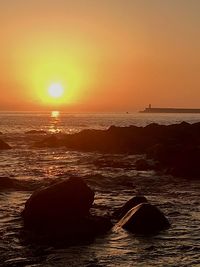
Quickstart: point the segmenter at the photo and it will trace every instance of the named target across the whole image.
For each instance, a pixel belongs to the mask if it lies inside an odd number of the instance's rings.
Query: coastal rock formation
[[[49,136],[45,138],[41,141],[36,142],[34,145],[34,147],[42,148],[43,147],[47,147],[51,148],[55,147],[59,147],[63,146],[63,141],[61,141],[56,135],[52,135],[50,136]]]
[[[141,203],[127,212],[123,218],[119,221],[115,227],[118,228],[122,227],[123,228],[133,233],[140,234],[153,234],[166,229],[170,227],[170,225],[168,221],[162,212],[156,207],[148,203]]]
[[[71,178],[67,180],[53,185],[35,192],[27,201],[25,205],[25,208],[22,213],[25,229],[27,229],[36,232],[34,233],[46,234],[53,240],[61,239],[61,240],[65,239],[69,241],[76,240],[88,240],[99,234],[102,234],[109,230],[112,226],[111,221],[107,218],[95,216],[92,216],[89,211],[94,200],[94,192],[85,184],[81,178]]]
[[[150,124],[145,127],[130,126],[128,127],[118,127],[112,126],[106,130],[84,130],[78,133],[59,136],[52,136],[45,138],[39,142],[35,142],[35,147],[58,147],[63,146],[70,150],[91,151],[97,151],[101,153],[118,154],[146,154],[148,159],[155,161],[155,164],[149,165],[148,161],[140,160],[135,164],[137,170],[144,170],[153,169],[161,171],[165,171],[170,174],[177,176],[200,179],[200,159],[199,155],[200,139],[200,123],[189,124],[183,121],[181,124],[161,125],[154,123]],[[115,162],[112,164],[120,168],[122,163]],[[105,164],[107,163],[97,162],[97,164]]]
[[[173,145],[178,144],[200,144],[199,133],[200,135],[200,124],[191,124],[184,122],[183,123],[171,125],[159,125],[154,123],[146,126],[147,127],[128,126],[130,127],[118,127],[112,126],[106,130],[84,130],[78,133],[72,134],[64,135],[59,138],[57,136],[53,136],[45,138],[39,142],[35,143],[35,146],[40,147],[55,147],[64,146],[69,149],[89,151],[97,151],[105,153],[121,153],[140,154],[144,154],[148,152],[150,148],[158,144],[169,144]]]
[[[134,197],[129,200],[120,208],[116,211],[115,211],[113,215],[114,215],[115,218],[119,219],[123,218],[126,213],[134,207],[142,203],[145,203],[149,201],[143,196],[136,196]]]
[[[11,146],[4,142],[5,141],[0,140],[0,150],[4,150],[11,149]]]

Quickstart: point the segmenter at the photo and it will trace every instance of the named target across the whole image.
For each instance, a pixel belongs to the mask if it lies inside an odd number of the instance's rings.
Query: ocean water
[[[200,181],[190,181],[157,174],[152,171],[135,171],[134,161],[141,156],[131,155],[104,155],[96,153],[85,153],[77,151],[69,151],[63,148],[47,149],[49,148],[36,149],[32,147],[35,141],[43,139],[46,135],[56,133],[74,133],[86,128],[105,129],[112,125],[122,126],[133,125],[143,126],[153,122],[164,124],[178,123],[182,121],[193,122],[200,121],[200,114],[141,114],[137,113],[123,114],[71,114],[63,113],[59,114],[55,113],[0,113],[0,138],[12,146],[12,150],[0,151],[0,266],[85,266],[89,267],[118,266],[200,266]],[[125,203],[128,199],[138,193],[145,195],[149,200],[163,211],[171,223],[171,228],[155,236],[147,237],[134,235],[124,230],[112,231],[105,235],[95,239],[93,243],[81,245],[57,248],[32,244],[24,242],[21,233],[23,225],[20,215],[26,201],[34,190],[72,176],[81,176],[95,192],[94,211],[98,214],[110,214]],[[8,177],[14,182],[13,187],[4,188],[1,182]],[[25,133],[31,130],[43,130],[47,133],[29,134]],[[121,163],[122,167],[108,164],[112,161]]]

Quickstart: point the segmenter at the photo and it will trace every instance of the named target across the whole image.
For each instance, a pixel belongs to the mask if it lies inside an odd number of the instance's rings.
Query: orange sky
[[[75,0],[71,1],[61,0],[1,0],[0,5],[0,34],[1,38],[0,63],[0,109],[13,110],[34,110],[58,108],[68,111],[131,111],[146,107],[150,102],[154,106],[200,107],[200,54],[199,50],[200,44],[200,0],[168,0],[164,1],[156,0]],[[48,101],[48,87],[53,83],[61,83],[65,90],[65,94],[59,104],[54,100]]]

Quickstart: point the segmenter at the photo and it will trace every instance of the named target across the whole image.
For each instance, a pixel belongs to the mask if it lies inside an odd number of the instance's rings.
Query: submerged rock
[[[0,140],[0,150],[4,150],[11,149],[11,146],[4,142],[5,141]]]
[[[139,204],[148,202],[148,200],[143,196],[136,196],[134,197],[129,200],[120,208],[116,211],[115,211],[113,215],[114,215],[115,218],[120,219],[131,209]]]
[[[133,233],[140,234],[153,234],[158,232],[162,230],[168,229],[170,226],[169,222],[162,212],[156,207],[148,203],[142,203],[133,208],[127,212],[125,216],[117,223],[116,228],[122,227],[123,228]]]

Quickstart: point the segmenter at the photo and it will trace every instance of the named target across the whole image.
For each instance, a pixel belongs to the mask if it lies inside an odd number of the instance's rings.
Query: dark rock
[[[148,202],[148,200],[143,196],[138,196],[134,197],[127,201],[124,206],[123,206],[116,211],[115,211],[113,215],[114,215],[115,218],[120,219],[131,209],[139,204]]]
[[[168,163],[168,173],[178,177],[188,178],[195,179],[200,179],[200,148],[198,147],[188,146],[190,147],[182,147],[179,152],[175,155],[171,155],[171,161],[169,165]]]
[[[8,177],[0,177],[0,190],[9,189],[15,188],[16,184],[16,180],[14,179],[12,179]]]
[[[103,235],[107,233],[113,226],[109,218],[89,215],[79,219],[60,222],[60,224],[57,228],[53,227],[49,228],[49,226],[41,231],[36,231],[24,229],[21,233],[21,236],[23,243],[31,244],[36,243],[40,245],[45,244],[43,245],[61,246],[76,245],[83,244],[87,244],[93,242],[95,238],[99,235]]]
[[[153,234],[158,232],[162,230],[169,229],[170,225],[168,221],[162,212],[156,207],[148,203],[142,203],[133,208],[129,211],[126,214],[117,224],[116,227],[117,228],[121,227],[133,233],[140,234]]]
[[[25,205],[25,208],[22,214],[24,221],[24,230],[25,228],[27,242],[38,242],[42,243],[55,244],[58,242],[69,244],[92,241],[97,235],[104,234],[111,229],[113,225],[109,218],[92,215],[90,214],[89,210],[94,200],[94,192],[79,178],[71,178],[66,181],[58,183],[36,192],[29,198]]]
[[[166,125],[152,124],[145,127],[130,126],[128,127],[120,127],[112,126],[106,130],[84,130],[78,133],[59,136],[54,136],[48,137],[39,142],[36,143],[35,147],[58,147],[63,146],[70,150],[91,151],[97,151],[102,153],[117,154],[146,154],[147,159],[151,159],[155,164],[150,165],[142,159],[136,163],[136,168],[139,170],[145,170],[152,169],[170,173],[171,174],[177,176],[181,176],[189,178],[193,176],[198,179],[200,178],[200,171],[198,166],[200,163],[199,151],[200,143],[200,123],[190,124],[186,122],[183,122],[179,124]],[[128,167],[118,161],[112,161],[108,162],[102,161],[97,161],[96,164],[100,166],[109,166],[117,168],[124,168]]]
[[[4,141],[0,140],[0,150],[6,150],[11,149],[11,146],[10,146],[6,143]]]
[[[73,223],[75,221],[85,217],[85,216],[89,215],[89,210],[94,200],[94,192],[84,183],[82,179],[78,178],[70,178],[70,179],[53,185],[35,192],[32,195],[27,201],[25,205],[25,208],[22,214],[24,221],[25,227],[38,229],[43,230],[49,228],[56,228],[63,225]]]
[[[31,131],[27,131],[26,134],[46,134],[46,131],[42,130],[29,130]]]
[[[35,143],[34,146],[35,147],[41,148],[45,147],[54,148],[62,146],[62,142],[61,141],[56,135],[51,135],[53,136],[50,136],[46,138],[41,141]]]
[[[0,131],[0,135],[3,135],[2,131],[1,133]]]

